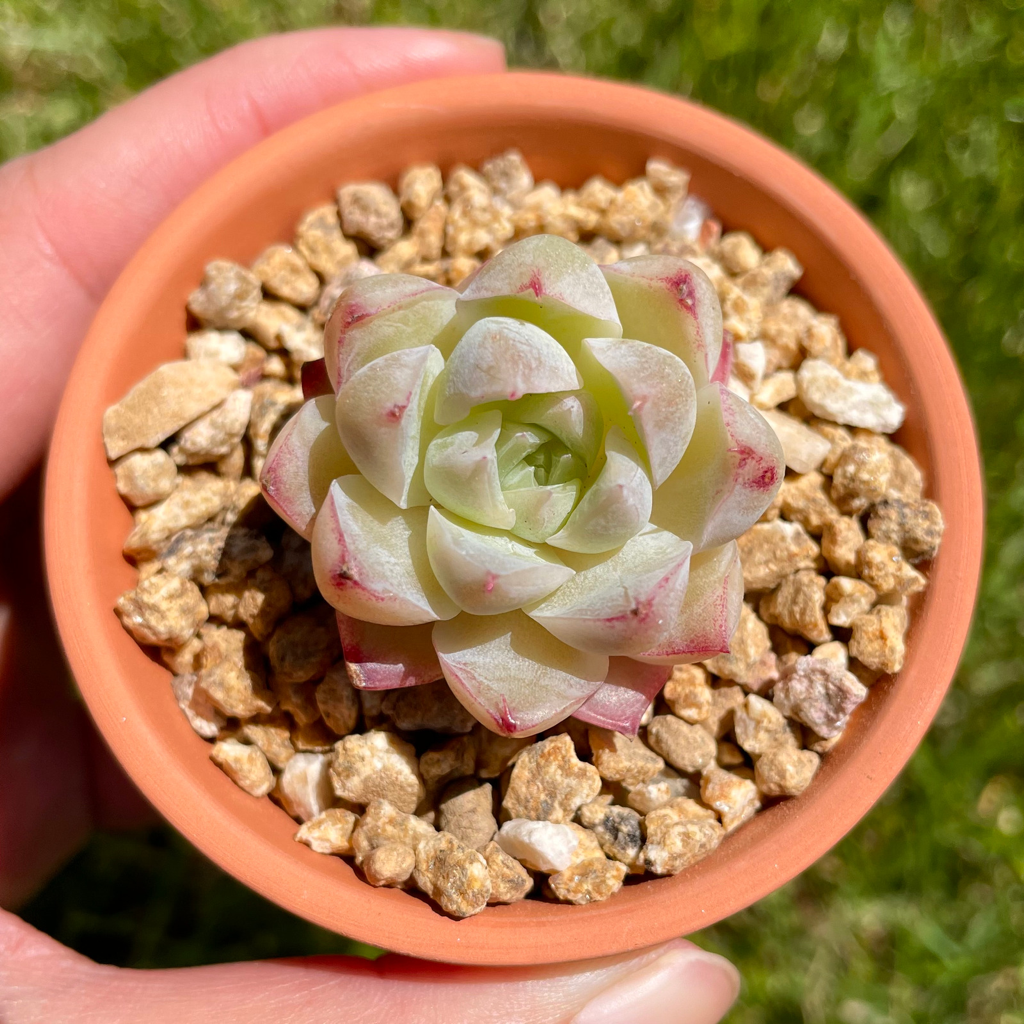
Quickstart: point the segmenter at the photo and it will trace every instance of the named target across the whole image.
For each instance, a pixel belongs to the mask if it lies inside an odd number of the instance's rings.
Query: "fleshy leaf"
[[[649,521],[652,504],[651,482],[636,450],[618,427],[611,427],[605,439],[605,463],[562,529],[548,540],[551,545],[569,551],[599,553],[618,547],[637,534]]]
[[[429,503],[429,495],[422,479],[422,455],[425,445],[421,427],[432,386],[445,365],[442,355],[433,345],[390,352],[365,366],[351,376],[338,393],[336,412],[338,431],[347,451],[360,472],[383,494],[402,508]]]
[[[395,689],[427,684],[444,678],[432,641],[432,623],[408,626],[389,626],[370,623],[337,612],[337,621],[347,673],[351,684],[359,689],[376,690]]]
[[[531,323],[506,317],[491,317],[476,322],[465,332],[448,359],[439,383],[434,416],[438,424],[453,424],[467,416],[475,406],[495,401],[516,401],[525,395],[558,392],[579,388],[583,382],[566,350],[548,333]]]
[[[716,382],[727,386],[730,379],[734,354],[732,333],[727,330],[723,330],[722,346],[717,364],[711,376],[711,382]]]
[[[676,622],[686,591],[692,545],[664,531],[649,529],[628,541],[620,550],[602,560],[581,556],[567,561],[578,572],[556,591],[529,610],[528,614],[561,640],[573,647],[610,655],[632,655],[646,650],[659,642]]]
[[[515,513],[507,505],[501,491],[496,446],[502,423],[500,411],[492,410],[469,417],[460,423],[442,430],[429,444],[424,462],[424,480],[428,491],[437,502],[456,514],[473,522],[499,529],[509,529],[515,524]]]
[[[555,337],[574,355],[583,337],[619,337],[622,332],[612,295],[597,265],[581,248],[565,239],[551,235],[535,235],[512,244],[483,264],[464,290],[457,304],[459,323],[463,330],[484,317],[503,316],[529,321]]]
[[[333,607],[346,615],[383,625],[406,626],[448,618],[459,612],[432,575],[426,550],[427,507],[400,509],[361,476],[346,476],[334,481],[314,526],[312,541],[313,570],[320,592]]]
[[[551,435],[542,429],[505,420],[502,425],[496,445],[499,477],[504,488],[507,475],[525,458],[550,440]]]
[[[671,672],[670,666],[644,664],[627,657],[611,657],[609,661],[609,672],[605,681],[591,697],[574,713],[574,717],[586,723],[627,735],[635,735],[645,712],[664,686]]]
[[[571,451],[579,456],[586,462],[588,469],[593,466],[599,452],[603,435],[603,418],[596,399],[586,390],[565,393],[528,396],[520,400],[514,407],[514,417],[522,422],[541,426],[560,440]]]
[[[621,339],[588,339],[582,344],[606,373],[594,375],[595,390],[609,382],[601,379],[609,376],[646,451],[654,488],[660,486],[680,461],[693,433],[696,413],[696,392],[691,374],[681,359],[666,349],[640,341]]]
[[[784,473],[784,458],[779,440],[770,425],[752,406],[716,382],[698,392],[696,424],[693,437],[682,460],[667,481],[655,492],[651,522],[693,542],[696,550],[717,547],[739,536],[761,516],[781,486]]]
[[[544,543],[563,526],[575,504],[580,490],[580,481],[510,489],[503,492],[505,500],[517,516],[511,532],[523,539],[537,543]]]
[[[668,255],[644,255],[601,268],[613,294],[624,336],[642,339],[676,354],[688,366],[698,390],[707,384],[718,362],[722,341],[722,318],[720,304],[714,287],[704,272],[688,261]]]
[[[449,596],[463,610],[475,615],[490,615],[504,613],[545,597],[572,577],[574,571],[563,564],[552,552],[528,544],[504,532],[473,526],[433,507],[429,511],[427,530],[427,547],[430,564],[436,578]]]
[[[325,359],[321,358],[303,363],[300,369],[300,378],[304,399],[307,400],[325,395],[330,395],[334,393],[326,368]]]
[[[334,478],[356,472],[356,467],[343,446],[334,424],[334,401],[333,394],[308,400],[286,423],[272,444],[260,475],[260,483],[267,502],[294,530],[308,540],[312,537],[313,522]]]
[[[729,644],[740,618],[744,593],[743,577],[738,545],[733,541],[720,547],[694,554],[691,559],[688,589],[676,623],[663,640],[637,657],[644,662],[665,665],[691,663],[701,661],[729,651]]]
[[[498,616],[474,616],[464,613],[448,621],[435,624],[433,639],[446,680],[457,698],[486,727],[505,736],[533,736],[570,715],[596,690],[608,673],[608,658],[566,646],[519,610]]]
[[[345,289],[334,308],[324,330],[325,367],[336,392],[359,369],[382,355],[402,349],[435,344],[446,357],[457,339],[453,333],[445,330],[454,318],[457,292],[419,277],[402,274],[381,274],[357,280]]]

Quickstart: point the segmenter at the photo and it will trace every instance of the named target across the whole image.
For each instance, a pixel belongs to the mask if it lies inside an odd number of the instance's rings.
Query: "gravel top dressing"
[[[687,870],[768,804],[802,794],[875,681],[902,668],[910,598],[922,590],[944,526],[916,463],[890,438],[905,414],[866,348],[849,353],[838,318],[789,293],[803,270],[788,250],[763,251],[746,232],[727,233],[688,188],[688,172],[652,158],[643,177],[616,185],[596,176],[574,191],[535,181],[522,156],[511,150],[474,169],[414,165],[400,176],[397,194],[383,182],[351,183],[299,220],[292,243],[273,244],[249,267],[214,259],[187,303],[192,325],[180,360],[159,367],[106,412],[102,430],[117,489],[135,515],[124,549],[140,576],[115,609],[126,629],[165,663],[177,702],[221,769],[253,798],[270,797],[298,822],[295,838],[319,853],[353,858],[369,885],[414,887],[455,918],[528,897],[582,904],[611,898],[622,886]],[[680,268],[672,298],[689,318],[676,354],[605,330],[652,267]],[[650,310],[649,341],[666,323],[656,285],[631,316]],[[483,319],[460,322],[455,303],[483,308]],[[608,314],[588,280],[610,281]],[[551,335],[522,317],[535,300]],[[516,287],[488,293],[497,266]],[[584,307],[587,331],[564,325]]]

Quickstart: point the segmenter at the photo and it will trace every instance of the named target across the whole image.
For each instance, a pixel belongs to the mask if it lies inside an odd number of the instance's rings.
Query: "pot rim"
[[[952,678],[968,632],[981,567],[983,498],[979,457],[968,402],[943,334],[908,273],[868,221],[821,177],[756,132],[699,104],[628,85],[537,71],[426,81],[364,96],[314,114],[269,137],[213,176],[178,207],[143,245],[113,286],[88,332],[64,394],[48,460],[44,518],[47,573],[56,621],[74,677],[101,733],[137,786],[173,826],[223,869],[267,898],[308,920],[364,942],[417,957],[459,963],[504,965],[565,962],[639,949],[703,927],[746,907],[794,877],[829,849],[863,817],[902,768],[923,736]],[[856,715],[844,740],[805,794],[770,809],[726,840],[713,856],[677,876],[626,887],[609,902],[578,907],[527,901],[460,921],[450,920],[410,893],[372,889],[336,858],[325,858],[262,828],[254,803],[214,767],[198,768],[179,757],[182,723],[149,720],[138,692],[139,648],[121,628],[99,586],[103,552],[94,515],[67,515],[65,510],[86,508],[101,451],[100,422],[113,366],[130,339],[125,325],[144,319],[144,297],[165,267],[195,245],[205,223],[257,191],[268,167],[285,178],[315,151],[334,150],[350,129],[372,122],[395,132],[445,111],[470,116],[596,125],[644,135],[653,156],[676,146],[756,189],[829,249],[891,330],[912,393],[901,396],[919,413],[932,466],[932,489],[947,519],[947,531],[923,601],[915,613],[906,666],[896,680],[883,680],[871,691],[871,716]]]

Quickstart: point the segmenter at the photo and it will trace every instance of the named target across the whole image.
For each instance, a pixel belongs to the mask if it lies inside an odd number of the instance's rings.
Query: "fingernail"
[[[591,1000],[573,1019],[572,1024],[685,1024],[714,1024],[724,1016],[738,995],[740,981],[738,973],[731,963],[719,956],[695,948],[671,950],[652,963],[614,984]]]

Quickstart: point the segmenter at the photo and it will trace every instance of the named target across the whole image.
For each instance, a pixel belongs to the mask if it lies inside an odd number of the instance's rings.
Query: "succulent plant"
[[[716,291],[699,267],[675,257],[650,254],[600,268],[578,245],[540,234],[512,244],[485,263],[459,292],[410,275],[380,275],[356,281],[341,295],[325,328],[325,369],[333,393],[311,397],[283,428],[268,454],[261,480],[268,502],[311,544],[315,578],[325,599],[336,609],[349,676],[358,687],[382,689],[446,680],[460,701],[488,728],[509,736],[533,735],[570,716],[631,733],[675,664],[703,660],[726,650],[741,609],[743,582],[735,538],[760,517],[780,486],[784,463],[778,440],[764,418],[720,381],[729,358]]]

